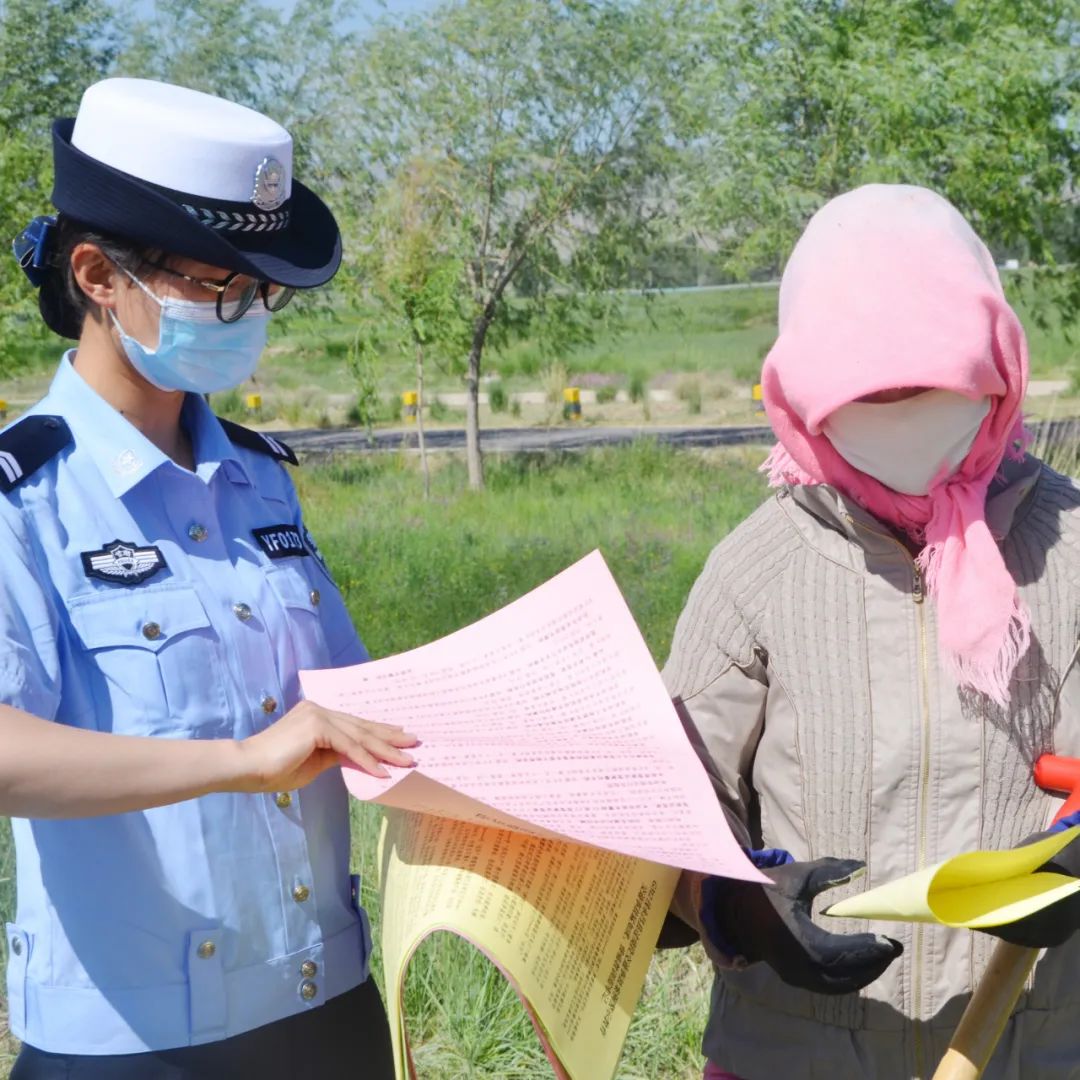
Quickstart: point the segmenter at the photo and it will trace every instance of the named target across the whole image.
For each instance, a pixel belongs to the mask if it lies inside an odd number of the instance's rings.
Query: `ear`
[[[77,284],[90,301],[102,308],[112,308],[116,306],[117,290],[120,285],[120,272],[112,261],[107,258],[97,245],[83,241],[75,246],[70,256],[73,275]]]

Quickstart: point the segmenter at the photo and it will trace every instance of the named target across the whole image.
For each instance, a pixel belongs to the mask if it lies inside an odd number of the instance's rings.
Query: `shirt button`
[[[306,1001],[310,1001],[314,999],[318,992],[317,984],[310,980],[306,979],[301,984],[299,990],[301,998]]]
[[[313,961],[307,960],[300,965],[300,974],[306,979],[310,979],[316,975],[318,970],[317,964]]]
[[[320,605],[321,595],[318,589],[313,589],[310,594],[310,599],[313,606],[317,606]]]
[[[251,608],[246,603],[238,602],[233,604],[232,610],[234,614],[240,621],[245,622],[251,619],[252,615]]]
[[[14,936],[11,940],[11,950],[15,956],[20,956],[22,953],[22,939]],[[306,974],[303,970],[302,968],[302,974]]]
[[[201,524],[195,523],[190,525],[187,532],[190,539],[196,543],[200,543],[206,540],[208,536],[208,530]]]
[[[308,887],[302,884],[297,884],[292,891],[292,898],[298,903],[303,903],[310,897],[310,891]]]
[[[283,810],[289,808],[292,803],[292,795],[287,791],[276,793],[275,798],[275,803],[277,807]]]
[[[212,958],[216,952],[216,947],[213,941],[208,940],[199,944],[196,951],[199,958],[204,959]]]
[[[161,629],[158,623],[152,621],[148,621],[142,625],[141,632],[145,639],[152,641],[159,639],[161,635]]]
[[[269,714],[273,713],[277,708],[277,702],[275,698],[268,694],[264,694],[260,701],[261,707],[264,713]]]

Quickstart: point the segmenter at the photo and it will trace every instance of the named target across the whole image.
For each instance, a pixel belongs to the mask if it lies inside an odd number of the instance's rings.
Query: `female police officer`
[[[359,662],[367,657],[310,536],[282,461],[296,462],[285,444],[214,418],[201,395],[236,385],[253,373],[270,318],[298,289],[327,282],[341,261],[338,229],[326,205],[291,176],[291,137],[259,113],[191,90],[140,80],[110,79],[88,88],[76,118],[53,126],[57,219],[38,219],[16,245],[50,328],[79,342],[63,359],[47,396],[0,438],[0,811],[15,817],[19,900],[16,921],[7,927],[9,1025],[25,1043],[13,1077],[315,1077],[392,1075],[385,1014],[368,974],[369,933],[350,878],[347,800],[336,765],[343,756],[381,775],[380,760],[408,766],[410,734],[300,703],[297,670]]]

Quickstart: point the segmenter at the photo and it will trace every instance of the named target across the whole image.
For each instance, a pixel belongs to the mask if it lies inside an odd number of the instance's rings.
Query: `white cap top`
[[[155,185],[215,201],[250,203],[268,212],[277,208],[291,196],[292,139],[280,124],[254,110],[198,91],[145,79],[110,78],[91,85],[83,94],[70,141],[78,150],[112,167]]]

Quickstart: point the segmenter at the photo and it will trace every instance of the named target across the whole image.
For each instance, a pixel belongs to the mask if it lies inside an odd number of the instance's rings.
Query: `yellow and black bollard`
[[[572,421],[580,420],[582,416],[580,393],[580,389],[576,387],[566,387],[563,391],[563,418]]]
[[[250,393],[245,396],[245,408],[248,413],[252,414],[256,414],[260,412],[262,408],[262,401],[261,394],[257,393]]]
[[[755,383],[752,388],[751,397],[756,406],[755,413],[765,413],[763,398],[763,389],[761,383]]]
[[[418,394],[416,390],[402,391],[402,416],[406,423],[416,423],[418,407]]]

